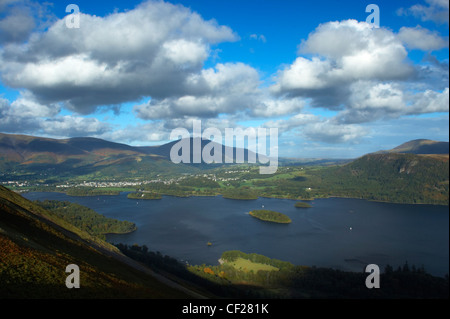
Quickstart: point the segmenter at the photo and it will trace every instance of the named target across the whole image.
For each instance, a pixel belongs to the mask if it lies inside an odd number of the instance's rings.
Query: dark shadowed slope
[[[150,271],[124,256],[113,246],[92,236],[57,218],[50,216],[48,212],[31,202],[1,186],[0,187],[0,298],[184,298],[189,297],[188,293],[175,289],[173,284],[168,281],[164,283],[150,275]],[[65,270],[68,264],[77,264],[80,269],[80,289],[68,289],[64,283],[68,275]],[[137,270],[140,266],[141,271]]]

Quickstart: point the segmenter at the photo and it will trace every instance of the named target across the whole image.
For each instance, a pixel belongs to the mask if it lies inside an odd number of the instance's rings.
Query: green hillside
[[[67,221],[71,224],[80,229],[87,232],[92,235],[106,240],[106,234],[123,234],[132,232],[137,229],[135,224],[128,221],[120,221],[116,219],[106,217],[87,207],[67,201],[46,200],[44,201],[34,201],[40,206],[50,212],[52,216],[56,216]]]
[[[321,166],[299,166],[281,167],[275,175],[268,177],[257,177],[252,179],[248,178],[245,185],[251,189],[254,196],[266,197],[287,198],[297,200],[310,200],[315,198],[338,197],[358,198],[362,199],[398,203],[449,205],[449,160],[448,155],[435,154],[424,155],[392,153],[384,154],[368,154],[345,165]],[[236,192],[242,184],[234,183]]]
[[[0,186],[0,298],[186,298],[188,295],[157,280],[147,273],[135,268],[136,264],[127,258],[115,247],[83,231],[54,215],[32,202]],[[68,289],[65,284],[66,277],[70,274],[64,272],[68,264],[77,264],[80,269],[80,289]]]
[[[449,183],[449,166],[448,157],[431,156],[410,154],[391,153],[393,154],[372,154],[364,156],[344,166],[330,168],[321,172],[324,183],[323,187],[335,196],[354,197],[375,200],[402,203],[433,204],[443,204],[448,205]]]

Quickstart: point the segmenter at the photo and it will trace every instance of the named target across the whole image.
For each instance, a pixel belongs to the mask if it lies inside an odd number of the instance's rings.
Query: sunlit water
[[[311,208],[294,208],[294,200],[260,198],[256,200],[245,201],[225,199],[221,197],[191,197],[187,198],[165,197],[160,200],[131,200],[123,193],[118,196],[72,197],[64,194],[35,192],[24,195],[29,199],[44,199],[67,200],[87,206],[108,217],[134,222],[138,228],[135,232],[123,235],[108,235],[106,240],[116,243],[147,245],[150,250],[160,252],[192,264],[217,264],[222,252],[229,250],[240,250],[247,253],[257,253],[296,264],[356,271],[364,271],[366,264],[378,264],[383,271],[385,265],[389,264],[395,268],[404,264],[423,266],[430,273],[441,276],[449,273],[449,215],[447,206],[389,204],[355,199],[332,198],[313,200]],[[249,211],[262,208],[277,211],[290,216],[291,224],[278,224],[262,221],[250,216]]]

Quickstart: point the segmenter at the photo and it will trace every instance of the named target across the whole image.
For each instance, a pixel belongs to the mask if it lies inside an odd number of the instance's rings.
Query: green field
[[[247,272],[253,271],[255,273],[261,270],[264,271],[277,271],[280,269],[279,268],[266,264],[259,263],[250,261],[250,260],[240,257],[235,260],[230,262],[224,262],[227,264],[232,266],[237,270],[241,270]]]

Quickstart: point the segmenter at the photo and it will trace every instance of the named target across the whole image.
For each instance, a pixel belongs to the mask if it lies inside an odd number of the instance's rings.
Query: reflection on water
[[[193,197],[187,198],[165,197],[160,200],[130,200],[124,192],[120,196],[73,197],[57,193],[35,193],[25,194],[28,199],[46,199],[69,200],[89,207],[106,216],[136,223],[137,231],[124,235],[107,235],[108,242],[146,245],[151,249],[194,264],[217,264],[222,252],[229,250],[240,250],[247,253],[256,253],[302,265],[312,265],[364,272],[366,264],[378,264],[382,270],[387,263],[397,268],[406,262],[410,265],[423,266],[428,272],[441,276],[449,272],[449,220],[448,207],[425,205],[406,205],[371,202],[362,200],[334,198],[314,200],[311,208],[295,208],[292,200],[261,198],[249,201],[230,200],[220,197]],[[288,215],[292,219],[292,224],[276,224],[262,221],[249,216],[248,211],[262,207]]]

